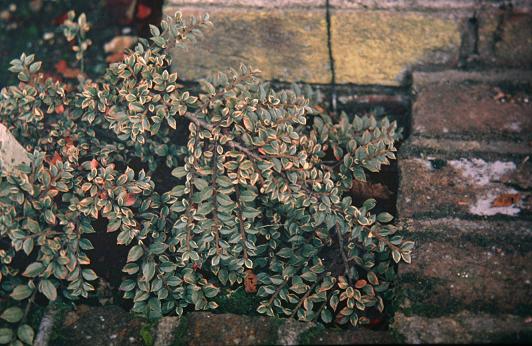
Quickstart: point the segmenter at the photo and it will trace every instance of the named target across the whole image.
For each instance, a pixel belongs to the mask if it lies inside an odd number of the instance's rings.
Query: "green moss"
[[[316,344],[316,339],[323,333],[325,329],[326,328],[321,325],[319,325],[308,329],[299,335],[298,340],[298,344],[303,345],[311,345]]]
[[[175,329],[174,334],[174,340],[172,344],[174,346],[183,346],[187,344],[187,333],[189,322],[187,317],[183,315],[180,319],[178,327]]]
[[[232,313],[240,315],[258,315],[256,309],[258,306],[261,299],[255,294],[250,294],[246,293],[242,287],[239,288],[225,295],[220,295],[215,299],[219,306],[216,311],[220,313]]]
[[[145,324],[140,330],[139,334],[145,346],[153,346],[154,342],[154,337],[152,333],[154,326],[154,324]]]

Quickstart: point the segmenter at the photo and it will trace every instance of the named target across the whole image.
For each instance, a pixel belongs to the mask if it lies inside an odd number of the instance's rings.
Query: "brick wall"
[[[334,79],[339,84],[402,86],[409,83],[411,71],[470,66],[477,67],[493,66],[516,67],[532,67],[532,1],[460,0],[238,0],[167,0],[164,9],[165,15],[180,10],[186,15],[209,13],[216,27],[205,39],[187,52],[174,51],[176,69],[184,79],[193,80],[203,77],[210,71],[237,67],[242,61],[262,70],[265,79],[289,82],[300,81],[319,84],[329,84]]]

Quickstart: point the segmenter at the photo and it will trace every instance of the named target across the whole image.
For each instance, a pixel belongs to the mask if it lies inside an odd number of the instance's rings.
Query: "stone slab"
[[[525,67],[532,68],[532,13],[517,13],[513,10],[501,10],[494,12],[481,13],[478,17],[478,52],[481,62],[491,65]],[[529,6],[532,6],[532,2],[529,2]]]
[[[375,84],[395,86],[404,84],[407,73],[416,65],[441,65],[452,66],[457,63],[460,44],[460,19],[454,17],[420,12],[354,11],[332,10],[331,15],[331,26],[332,48],[335,63],[336,83]]]
[[[532,303],[529,298],[532,294],[532,222],[528,221],[475,221],[452,218],[426,220],[410,220],[409,228],[412,232],[410,237],[417,244],[412,254],[412,263],[408,265],[402,263],[399,267],[399,289],[401,293],[401,305],[403,312],[431,317],[447,315],[465,309],[495,313],[528,314],[532,308]]]
[[[165,0],[165,6],[182,6],[184,7],[193,5],[196,6],[206,6],[235,7],[247,7],[270,8],[308,8],[325,7],[325,1],[321,0]]]
[[[329,83],[331,78],[327,45],[327,37],[326,20],[322,9],[301,11],[292,9],[284,10],[248,8],[210,8],[165,6],[164,13],[170,15],[179,10],[186,16],[191,15],[201,15],[208,12],[214,25],[214,29],[207,33],[205,39],[201,40],[186,51],[177,48],[172,51],[174,69],[183,80],[195,80],[206,77],[210,72],[225,71],[230,67],[238,68],[242,62],[262,71],[262,77],[267,80],[276,80],[289,82],[300,81],[311,83]]]
[[[444,154],[447,156],[466,156],[470,157],[479,156],[494,157],[498,156],[500,157],[508,155],[523,156],[532,154],[532,145],[527,141],[510,141],[491,139],[468,139],[427,138],[415,136],[411,136],[401,147],[402,156],[411,156],[419,153],[423,153],[427,156],[434,154]]]
[[[469,134],[477,136],[489,136],[495,134],[501,134],[523,136],[528,136],[532,130],[532,94],[530,89],[511,86],[501,82],[496,84],[487,83],[451,82],[442,81],[416,88],[417,94],[413,107],[412,124],[412,134],[421,134],[427,136],[434,136],[464,134]]]
[[[17,166],[24,163],[29,164],[29,160],[27,151],[25,149],[16,139],[4,125],[0,123],[0,170],[3,172],[10,172]]]
[[[508,314],[499,314],[495,315],[479,313],[479,314],[465,311],[453,315],[435,318],[426,318],[418,316],[406,316],[401,313],[395,313],[394,322],[392,328],[403,340],[406,344],[454,344],[501,343],[505,344],[510,343],[528,344],[532,339],[532,324],[525,318]]]
[[[205,312],[193,312],[185,315],[174,331],[176,335],[172,344],[187,345],[283,345],[309,344],[363,344],[390,343],[394,340],[387,331],[374,331],[366,329],[349,330],[327,329],[319,326],[314,323],[305,323],[294,320],[273,318],[261,316],[241,316],[233,314],[216,314]]]
[[[410,10],[414,9],[423,10],[468,10],[473,11],[498,9],[508,1],[503,0],[330,0],[331,6],[336,8],[355,9],[366,9]],[[532,10],[532,4],[527,0],[515,0],[511,2],[514,10],[522,12]]]
[[[487,216],[502,215],[516,218],[517,217],[530,214],[532,198],[527,181],[531,181],[532,166],[529,162],[521,163],[508,160],[498,161],[487,161],[477,158],[462,158],[449,160],[443,155],[434,155],[430,158],[405,158],[398,161],[400,180],[397,205],[397,210],[400,217],[437,216],[457,215],[468,216]]]

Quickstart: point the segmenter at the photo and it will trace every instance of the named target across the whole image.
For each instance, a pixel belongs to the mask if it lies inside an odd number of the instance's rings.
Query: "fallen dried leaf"
[[[496,197],[493,201],[492,203],[492,207],[507,207],[511,206],[520,202],[521,198],[520,194],[519,193],[509,194],[511,193],[507,193],[505,194],[501,194]]]
[[[257,290],[257,279],[256,275],[251,271],[253,270],[247,270],[245,274],[244,283],[244,287],[246,292],[249,293],[255,293]]]
[[[143,4],[139,4],[137,8],[137,10],[136,17],[139,19],[144,19],[150,16],[152,9],[148,6]]]
[[[70,68],[65,60],[61,60],[55,64],[55,67],[56,71],[66,78],[76,78],[81,75],[82,75],[81,70],[74,68]]]
[[[104,45],[104,49],[106,53],[116,53],[121,52],[128,48],[132,47],[137,41],[137,37],[124,35],[125,36],[117,36],[115,37]]]
[[[356,180],[353,180],[353,184],[351,190],[352,193],[358,197],[365,199],[371,198],[384,199],[388,199],[392,197],[392,193],[386,185],[379,183],[374,184],[369,182],[364,182]]]
[[[105,59],[107,63],[113,63],[120,62],[122,61],[124,57],[124,53],[122,52],[116,52],[106,57],[106,59]]]

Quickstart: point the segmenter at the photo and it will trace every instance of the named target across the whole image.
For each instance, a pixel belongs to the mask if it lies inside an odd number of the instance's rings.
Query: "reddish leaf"
[[[124,201],[124,206],[132,206],[136,201],[136,199],[133,194],[129,194],[128,192],[126,199]]]
[[[57,105],[55,108],[55,112],[59,114],[63,113],[64,111],[64,105],[60,104],[61,105]]]
[[[145,19],[151,15],[152,10],[150,7],[143,4],[139,4],[137,8],[137,10],[136,17],[140,19]]]
[[[355,288],[360,289],[364,287],[365,285],[366,287],[367,281],[363,279],[360,280],[356,281],[355,286]]]
[[[55,152],[52,158],[51,157],[50,163],[55,165],[58,162],[63,162],[63,160],[61,156],[56,152]]]
[[[257,279],[256,275],[251,271],[253,270],[247,270],[245,275],[244,282],[244,287],[246,292],[249,293],[253,293],[257,291]]]
[[[97,169],[99,165],[98,161],[96,159],[92,159],[90,165],[91,169]]]
[[[62,25],[68,17],[68,13],[66,12],[61,15],[58,16],[53,19],[53,24],[58,25]]]

